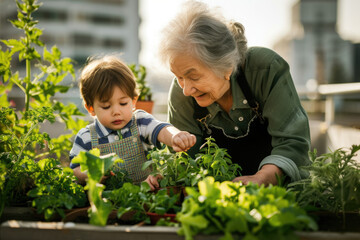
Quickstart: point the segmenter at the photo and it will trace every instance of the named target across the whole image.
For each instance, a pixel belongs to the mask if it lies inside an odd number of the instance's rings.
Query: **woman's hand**
[[[153,191],[157,188],[159,188],[159,184],[158,180],[164,178],[160,175],[155,175],[157,176],[150,175],[146,178],[145,183],[146,181],[149,185],[151,189],[151,191]]]
[[[278,175],[280,178],[283,174],[282,170],[275,165],[270,164],[266,164],[255,174],[254,175],[242,176],[236,178],[231,181],[236,182],[240,181],[245,185],[251,182],[259,185],[263,184],[266,186],[270,185],[268,184],[276,185],[278,184],[276,175]]]
[[[190,149],[196,142],[196,138],[195,135],[191,134],[188,132],[184,131],[180,131],[172,137],[172,146],[173,150],[177,152],[186,151]]]

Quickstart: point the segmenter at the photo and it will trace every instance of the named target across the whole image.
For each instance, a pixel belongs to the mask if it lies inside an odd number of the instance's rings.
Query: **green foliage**
[[[86,195],[82,186],[77,184],[75,176],[73,175],[73,171],[69,168],[62,168],[59,163],[59,162],[54,159],[42,159],[37,164],[39,171],[34,172],[35,178],[35,188],[29,191],[28,195],[33,198],[32,206],[37,209],[37,213],[42,214],[43,212],[45,220],[52,220],[55,216],[57,214],[63,218],[65,217],[64,209],[71,209],[74,207],[82,207],[86,205],[87,201]]]
[[[151,101],[152,99],[152,93],[150,87],[149,87],[147,82],[146,79],[147,72],[146,71],[146,67],[142,65],[130,64],[129,63],[129,67],[133,73],[136,79],[137,87],[139,92],[138,101]]]
[[[80,152],[79,155],[73,158],[72,162],[80,164],[81,171],[84,172],[86,171],[88,176],[87,181],[85,188],[88,192],[88,197],[91,207],[89,212],[90,218],[90,224],[102,226],[106,225],[107,221],[109,215],[112,210],[112,206],[111,202],[106,199],[102,199],[102,193],[105,188],[100,182],[102,178],[112,167],[114,163],[122,162],[115,153],[102,156],[100,156],[100,149],[93,149],[88,152]]]
[[[177,219],[182,224],[178,234],[185,235],[185,239],[190,240],[197,234],[225,234],[221,239],[234,239],[232,235],[245,235],[243,239],[296,239],[293,231],[307,228],[317,230],[317,225],[311,218],[307,216],[305,211],[298,206],[296,202],[294,193],[289,192],[284,188],[276,186],[271,186],[267,187],[250,184],[245,186],[238,182],[225,181],[221,183],[215,181],[213,177],[207,177],[198,183],[199,191],[191,187],[185,188],[189,195],[183,203],[181,212],[177,213]]]
[[[155,149],[149,153],[148,157],[150,160],[144,163],[142,168],[143,170],[151,166],[153,170],[151,174],[155,175],[159,174],[164,177],[160,180],[160,187],[175,186],[196,186],[198,182],[208,176],[214,177],[216,181],[228,181],[232,180],[236,177],[241,175],[240,171],[241,167],[237,164],[233,164],[229,155],[228,154],[226,149],[218,147],[215,143],[213,138],[207,138],[204,146],[208,146],[201,150],[201,152],[197,154],[193,160],[186,152],[171,153],[168,148],[160,149]]]
[[[149,153],[148,158],[152,159],[144,163],[142,168],[143,170],[151,166],[153,170],[151,174],[155,175],[159,174],[163,176],[159,183],[160,187],[175,186],[185,185],[186,186],[192,186],[196,185],[198,180],[205,174],[200,175],[200,170],[197,166],[196,162],[187,154],[185,152],[171,153],[167,147],[163,149],[155,149]]]
[[[2,171],[0,177],[0,215],[4,206],[22,203],[35,198],[33,204],[41,212],[45,211],[45,216],[50,218],[55,211],[59,213],[60,204],[59,199],[68,207],[82,204],[78,197],[82,196],[83,190],[72,185],[74,180],[68,170],[57,168],[48,168],[48,174],[37,164],[43,164],[43,161],[49,162],[58,161],[51,158],[55,156],[60,159],[63,155],[67,157],[72,145],[70,138],[88,123],[81,120],[76,120],[73,116],[82,115],[74,104],[65,105],[53,99],[56,93],[66,93],[73,84],[63,85],[64,80],[69,76],[73,81],[75,76],[71,58],[61,58],[61,51],[54,45],[50,50],[39,40],[43,32],[36,27],[38,21],[34,20],[32,15],[42,5],[35,0],[17,1],[17,19],[10,21],[14,27],[22,30],[23,35],[18,39],[1,40],[4,47],[0,49],[0,120],[0,167]],[[48,120],[52,124],[56,119],[63,121],[71,133],[62,135],[55,139],[51,139],[48,133],[40,131],[41,124]],[[8,100],[7,95],[16,86],[24,95],[24,109],[15,109],[14,102]],[[24,75],[12,65],[15,61],[24,62],[26,67]],[[73,192],[71,193],[64,191],[64,195],[57,195],[56,190],[67,188]],[[58,198],[56,203],[51,206],[49,198]],[[28,190],[35,188],[33,192],[27,196]],[[42,174],[48,179],[43,179]]]
[[[113,207],[117,212],[117,217],[120,219],[124,214],[133,212],[134,214],[131,219],[131,221],[137,223],[146,220],[146,216],[145,211],[143,205],[143,200],[147,198],[147,194],[148,196],[150,190],[150,186],[146,182],[142,182],[140,186],[129,183],[124,183],[122,187],[111,191],[104,192],[103,197],[107,198],[113,203]]]
[[[290,184],[288,187],[293,191],[297,192],[297,200],[301,206],[306,207],[311,206],[335,213],[343,213],[343,221],[345,224],[345,211],[360,211],[360,164],[353,158],[360,149],[360,145],[353,145],[349,151],[342,148],[340,148],[332,152],[323,154],[318,157],[316,150],[309,153],[312,164],[303,168],[310,172],[310,177]]]
[[[109,172],[104,175],[109,177],[105,180],[105,181],[104,185],[106,186],[106,190],[114,190],[122,187],[124,183],[132,183],[132,180],[129,176],[128,172],[123,168],[121,168],[117,165],[115,165]]]
[[[146,195],[143,196],[147,197],[143,199],[144,203],[144,207],[146,207],[148,212],[156,213],[162,215],[166,213],[176,213],[180,211],[180,207],[176,204],[178,202],[179,198],[179,194],[175,194],[170,192],[165,188],[164,189],[160,189],[158,192]]]
[[[215,178],[215,181],[230,181],[237,177],[241,175],[241,167],[237,164],[233,164],[230,156],[225,148],[219,148],[217,144],[215,143],[215,139],[210,137],[206,139],[206,142],[201,149],[199,153],[195,156],[196,158],[195,160],[199,167],[208,170],[207,176],[211,176]]]

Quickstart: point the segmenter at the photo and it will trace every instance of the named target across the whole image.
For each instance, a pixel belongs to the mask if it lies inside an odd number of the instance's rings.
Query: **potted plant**
[[[40,207],[47,218],[56,213],[62,214],[61,207],[69,208],[75,205],[84,203],[84,199],[79,199],[82,194],[83,190],[76,187],[69,179],[73,178],[72,174],[60,164],[62,157],[67,157],[72,145],[71,138],[74,134],[87,124],[85,121],[75,119],[74,115],[82,115],[74,104],[64,104],[53,99],[56,93],[66,93],[71,86],[62,85],[66,76],[75,77],[72,60],[68,58],[61,58],[61,51],[55,46],[49,50],[39,39],[43,32],[36,27],[38,21],[34,20],[32,15],[41,5],[34,1],[17,1],[18,12],[17,19],[9,21],[16,27],[24,32],[23,36],[18,39],[1,40],[3,46],[0,50],[0,77],[2,81],[0,89],[0,167],[1,171],[0,178],[0,217],[5,207],[22,206],[27,207],[30,200],[39,211]],[[50,138],[49,134],[41,131],[41,125],[46,121],[53,123],[57,118],[64,122],[71,133],[62,135],[57,138]],[[16,109],[16,105],[8,99],[8,93],[16,85],[24,96],[24,109]],[[18,69],[13,69],[11,64],[17,56],[20,62],[24,62],[26,67],[24,77]],[[59,201],[50,205],[50,201],[58,200],[65,197],[71,201]],[[58,193],[68,188],[63,195]],[[48,199],[44,202],[39,198]],[[34,67],[39,70],[33,71]]]
[[[180,205],[184,197],[184,186],[196,186],[197,182],[205,177],[207,170],[199,169],[194,159],[191,158],[186,152],[182,152],[174,153],[170,151],[168,147],[161,149],[153,149],[148,155],[149,160],[143,164],[142,169],[152,168],[151,174],[155,176],[160,174],[162,177],[159,181],[160,188],[155,190],[155,192],[161,189],[167,189],[168,194],[171,195],[172,193],[177,194],[179,193],[177,204]]]
[[[139,93],[139,94],[136,105],[136,109],[141,109],[149,113],[152,113],[152,108],[153,110],[154,103],[152,100],[152,93],[150,88],[146,80],[147,73],[146,71],[146,67],[140,64],[139,65],[133,64],[128,64],[129,67],[133,73],[136,79],[137,86]]]
[[[150,223],[155,226],[159,220],[163,219],[167,220],[171,222],[176,222],[176,215],[182,208],[177,204],[179,197],[179,193],[173,193],[172,191],[168,192],[167,189],[162,189],[157,192],[145,195],[143,195],[147,197],[143,199],[143,206],[146,211],[147,216],[150,218]]]
[[[309,171],[310,177],[293,183],[288,184],[289,190],[297,192],[297,200],[300,206],[307,209],[309,213],[318,219],[320,230],[331,231],[345,231],[356,232],[359,230],[358,225],[360,218],[360,163],[353,158],[360,149],[360,145],[353,145],[350,149],[340,148],[332,152],[317,156],[317,150],[309,153],[312,164],[303,168]]]
[[[164,178],[160,180],[159,184],[161,188],[172,188],[175,193],[182,192],[179,199],[182,200],[186,195],[185,186],[189,186],[196,187],[198,182],[208,176],[214,177],[216,181],[231,181],[236,177],[241,175],[241,167],[237,164],[232,163],[231,158],[226,149],[218,147],[213,138],[207,138],[199,153],[195,155],[195,160],[185,152],[172,153],[166,146],[164,149],[155,149],[149,153],[148,158],[151,159],[143,164],[143,170],[151,166],[153,175],[160,175]]]

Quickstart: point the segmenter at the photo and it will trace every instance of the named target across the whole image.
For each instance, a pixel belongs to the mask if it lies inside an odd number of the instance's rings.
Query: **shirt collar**
[[[232,74],[230,79],[231,83],[231,89],[233,97],[233,102],[232,109],[236,109],[239,108],[243,109],[250,108],[238,82],[237,83],[237,78],[238,74],[234,73],[236,74]],[[207,107],[210,114],[211,114],[211,118],[215,116],[218,112],[222,111],[218,103],[214,103]]]

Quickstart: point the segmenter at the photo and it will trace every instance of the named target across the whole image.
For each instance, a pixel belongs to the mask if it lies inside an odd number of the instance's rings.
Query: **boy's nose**
[[[120,115],[121,113],[121,111],[120,106],[114,106],[113,109],[113,115]]]

